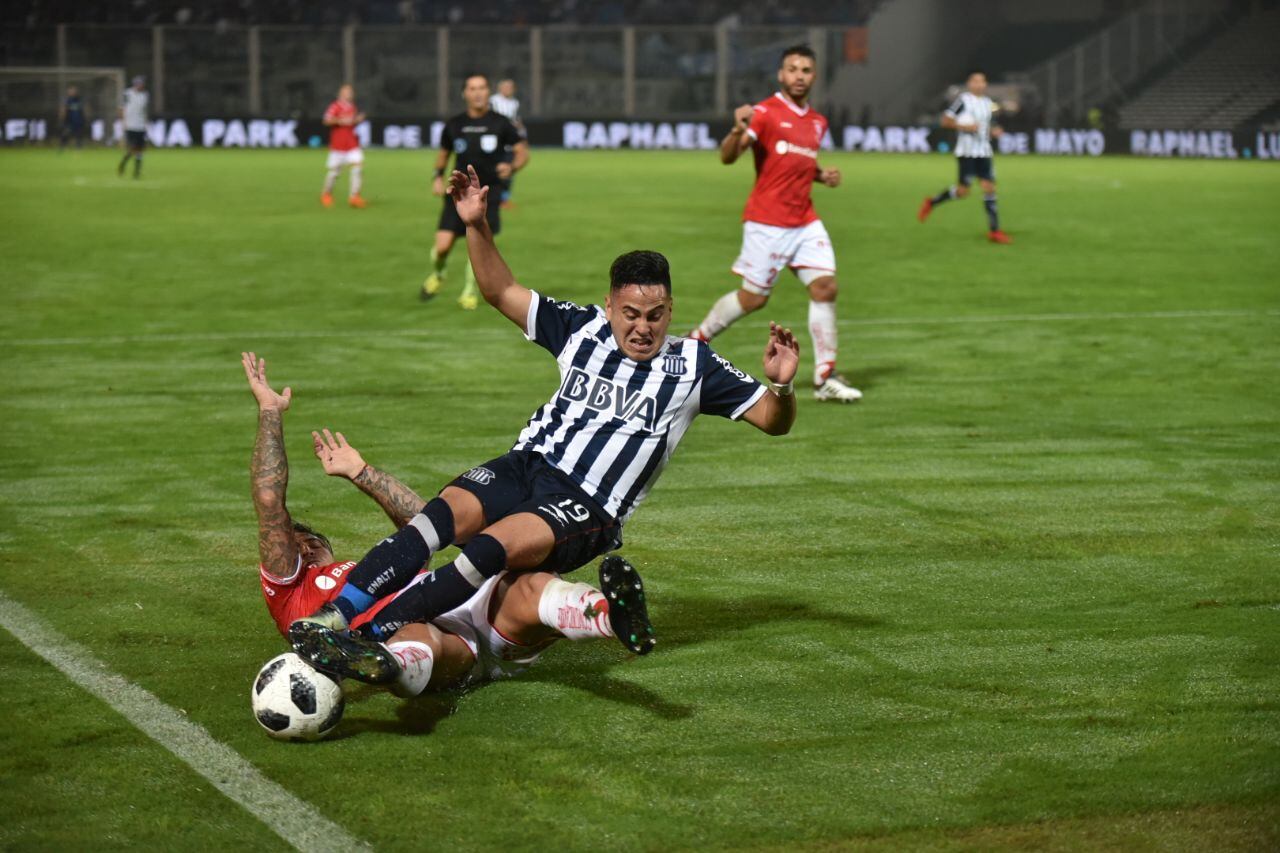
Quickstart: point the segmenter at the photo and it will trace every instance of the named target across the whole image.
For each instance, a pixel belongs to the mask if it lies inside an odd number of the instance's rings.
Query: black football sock
[[[506,566],[506,552],[501,543],[490,535],[480,534],[472,539],[453,562],[430,572],[410,586],[377,613],[363,630],[375,639],[385,641],[401,627],[412,622],[427,622],[463,604],[490,578],[502,571]]]
[[[136,155],[134,163],[134,177],[136,178],[140,177],[140,175],[142,164],[142,155]]]
[[[997,208],[997,201],[995,193],[984,195],[984,204],[989,222],[989,231],[999,231],[999,220]]]
[[[931,199],[931,203],[935,206],[951,199],[955,197],[955,187],[953,186],[942,191]]]
[[[332,602],[349,622],[369,608],[378,598],[403,589],[423,567],[435,552],[452,543],[454,536],[453,512],[444,500],[437,497],[432,500],[399,531],[378,543],[352,570],[345,587]]]
[[[118,173],[122,175],[127,165],[129,160],[132,154],[127,152],[119,164],[117,169]]]

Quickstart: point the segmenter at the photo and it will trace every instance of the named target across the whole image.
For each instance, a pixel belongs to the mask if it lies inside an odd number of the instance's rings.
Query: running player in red
[[[734,127],[721,143],[720,158],[725,165],[733,164],[749,148],[753,150],[756,180],[743,212],[744,224],[742,250],[731,270],[742,278],[741,288],[720,298],[690,337],[708,342],[735,321],[765,305],[782,268],[790,268],[810,292],[809,325],[815,352],[814,397],[821,401],[855,402],[863,395],[836,372],[837,338],[835,303],[837,294],[836,265],[830,239],[810,200],[813,182],[835,188],[841,183],[840,170],[824,168],[816,161],[829,123],[806,102],[815,79],[815,54],[808,46],[798,45],[784,50],[778,75],[781,90],[753,107],[745,104],[734,111]]]
[[[349,84],[343,84],[338,91],[337,99],[330,104],[323,117],[323,124],[330,129],[330,150],[327,162],[327,172],[321,199],[322,206],[331,207],[333,203],[332,192],[340,170],[344,166],[349,167],[349,187],[348,204],[354,208],[365,208],[366,204],[361,195],[363,154],[355,128],[367,118],[364,113],[358,111],[354,101],[354,88]]]
[[[643,604],[611,608],[604,592],[584,583],[569,583],[551,571],[501,573],[488,580],[462,605],[427,622],[389,624],[380,611],[397,596],[387,596],[353,621],[353,629],[370,622],[390,636],[384,648],[395,665],[378,673],[377,683],[386,683],[396,695],[413,696],[425,691],[519,675],[556,639],[587,640],[629,635]],[[336,561],[328,538],[291,518],[285,502],[288,473],[281,420],[291,401],[291,388],[277,394],[266,380],[265,362],[252,353],[242,353],[242,365],[259,408],[258,428],[251,466],[254,505],[259,519],[260,584],[271,618],[283,635],[292,622],[316,611],[344,588],[347,574],[357,563]],[[368,464],[343,436],[313,432],[313,447],[327,474],[348,479],[378,503],[397,529],[406,525],[427,501],[393,476]],[[621,557],[608,557],[600,568],[602,584],[613,588],[633,581],[634,570]],[[334,667],[335,674],[371,681],[366,670]],[[431,577],[424,571],[406,589]]]

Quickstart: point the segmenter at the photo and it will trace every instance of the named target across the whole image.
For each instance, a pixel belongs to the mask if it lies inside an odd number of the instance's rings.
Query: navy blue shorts
[[[960,185],[968,186],[974,178],[995,182],[993,158],[989,157],[957,157]]]
[[[599,505],[565,475],[550,465],[540,454],[530,451],[512,450],[506,454],[467,471],[449,484],[474,494],[481,501],[486,527],[505,517],[520,513],[532,513],[546,521],[555,535],[555,544],[550,555],[536,570],[566,573],[583,566],[602,554],[621,546],[621,527]]]
[[[125,133],[127,147],[136,150],[143,150],[146,146],[146,131],[140,131],[126,130]]]

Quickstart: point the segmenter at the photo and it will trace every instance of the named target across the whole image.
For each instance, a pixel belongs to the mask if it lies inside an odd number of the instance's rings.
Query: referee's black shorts
[[[125,133],[127,147],[134,150],[143,150],[146,146],[146,132],[139,130],[126,130]]]
[[[446,195],[437,230],[448,231],[460,236],[465,234],[465,226],[458,215],[452,198]],[[500,233],[501,228],[499,187],[491,186],[486,216],[490,228],[494,235]]]

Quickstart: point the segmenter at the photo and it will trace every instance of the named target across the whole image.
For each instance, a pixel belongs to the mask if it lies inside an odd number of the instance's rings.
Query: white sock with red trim
[[[349,196],[360,196],[362,185],[362,167],[359,165],[350,166],[349,179]]]
[[[326,174],[323,190],[324,194],[331,194],[339,174],[338,169],[329,169]]]
[[[396,679],[389,687],[390,692],[401,698],[411,698],[422,694],[426,689],[432,673],[434,662],[434,655],[430,646],[419,641],[400,641],[388,644],[387,648],[396,658],[400,665],[400,672]]]
[[[810,300],[808,320],[814,347],[815,368],[814,385],[822,385],[834,370],[837,354],[837,334],[835,302],[819,302]]]
[[[552,579],[545,587],[539,602],[539,619],[543,624],[560,632],[569,640],[612,638],[614,634],[608,620],[608,603],[602,592],[585,583],[570,583],[560,579]]]
[[[700,340],[709,341],[747,313],[743,308],[738,298],[738,292],[735,290],[723,296],[713,305],[705,319],[695,332]]]

